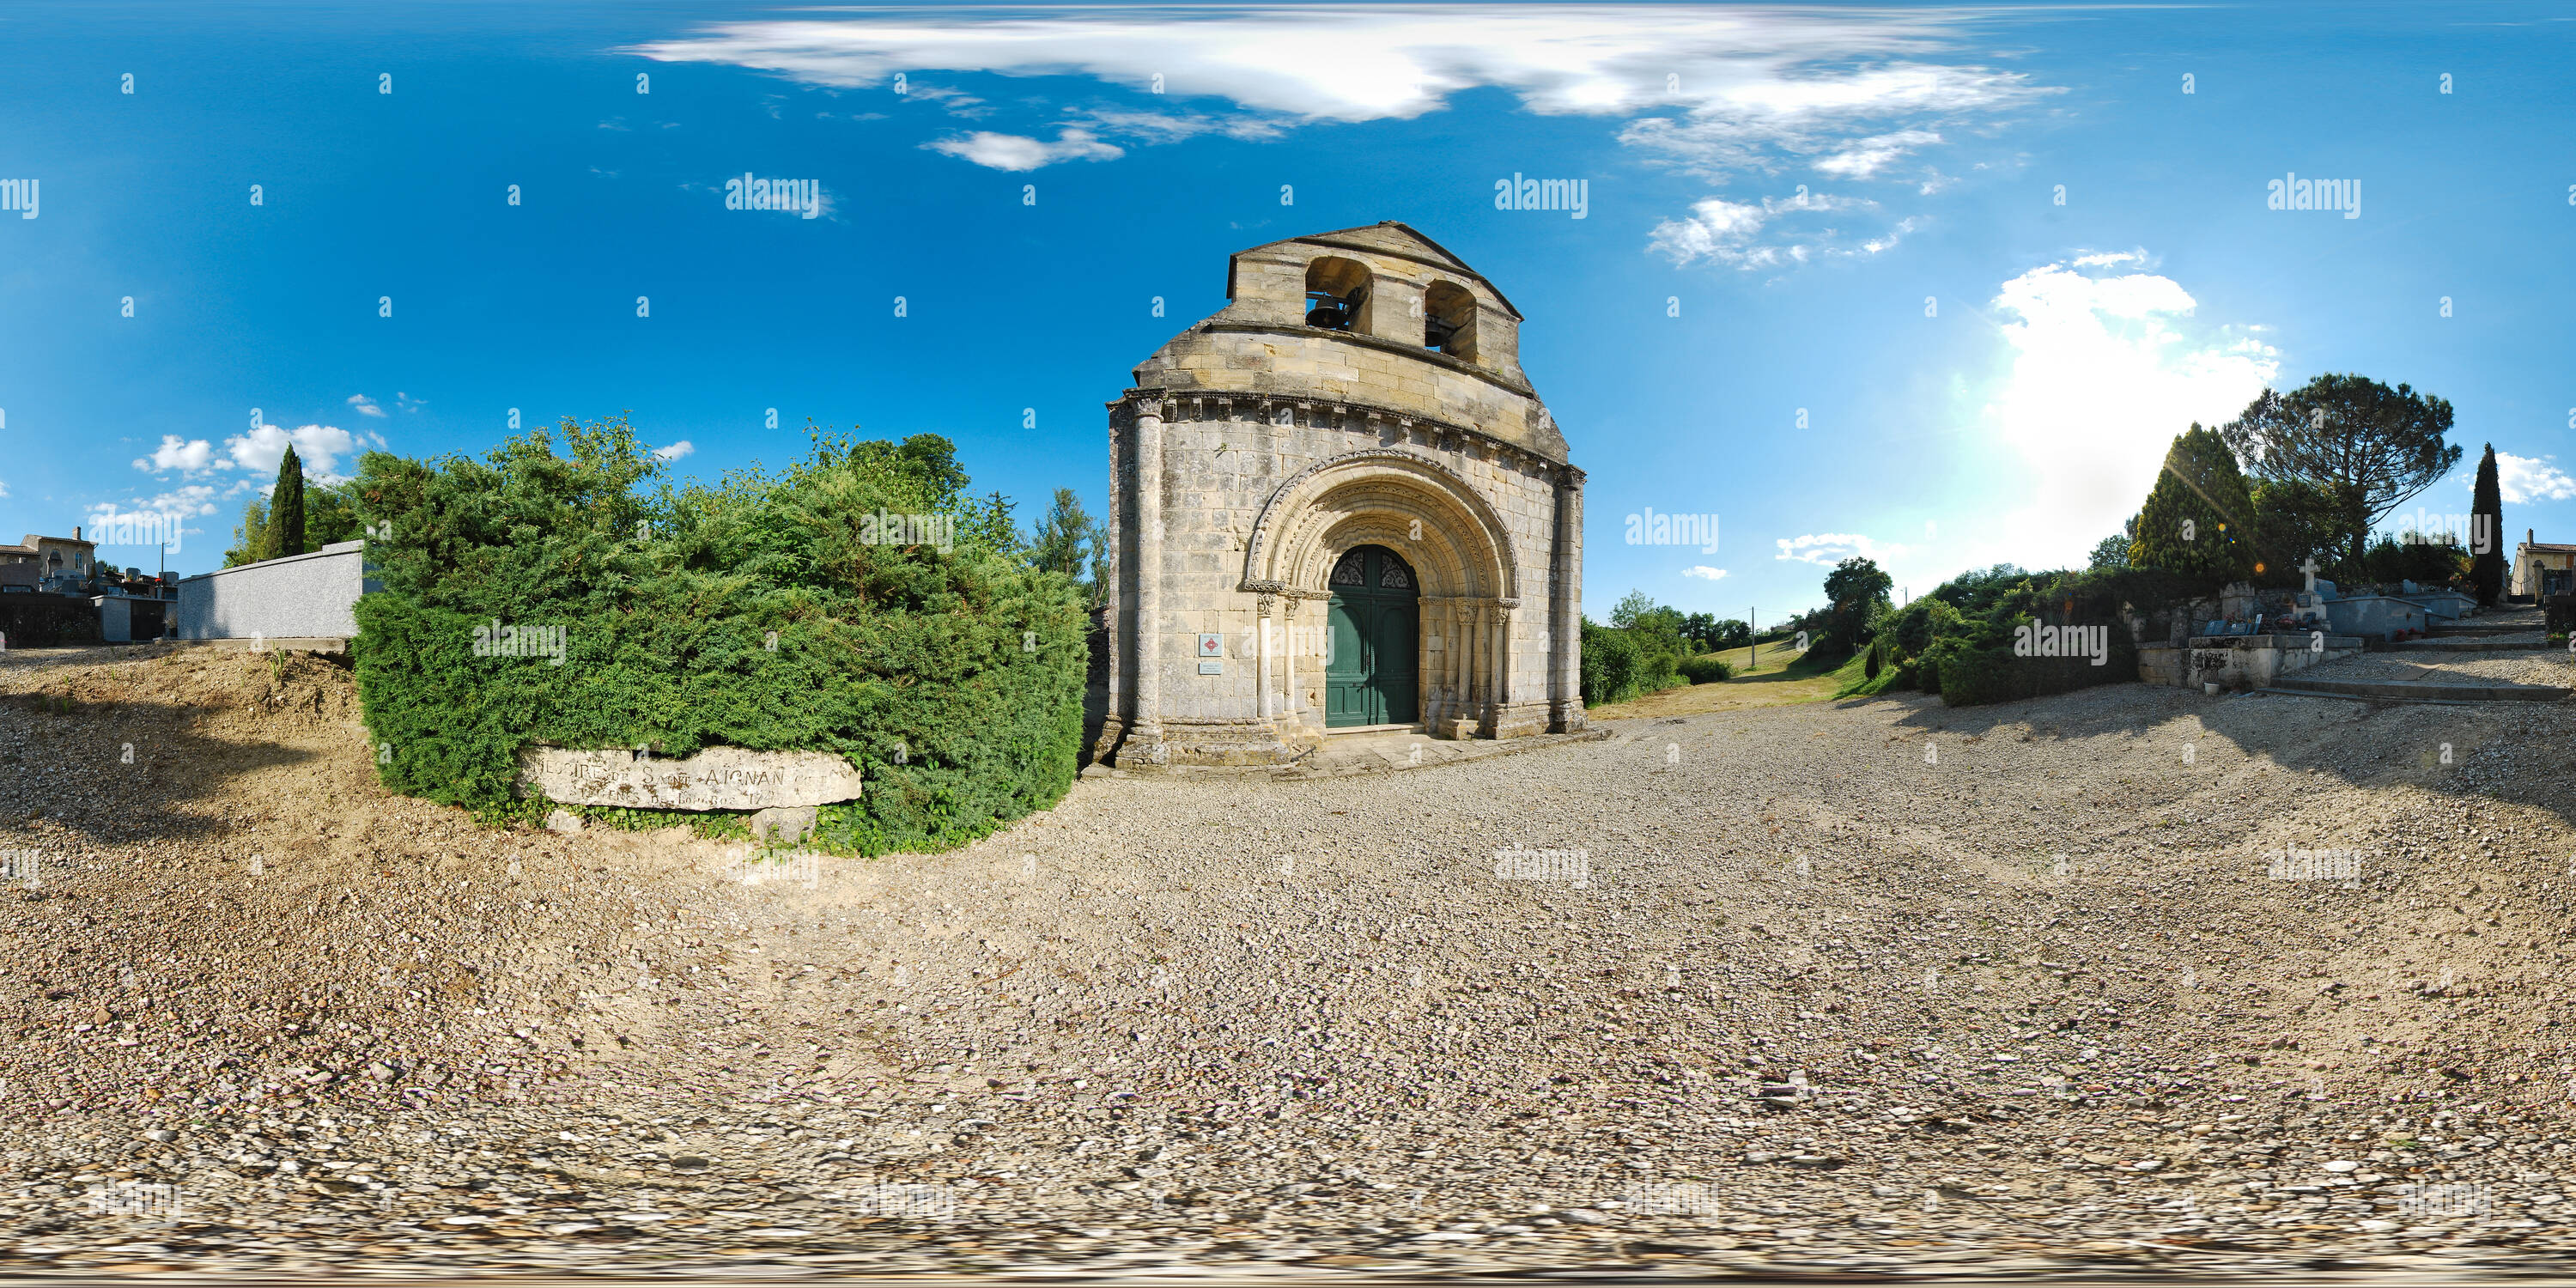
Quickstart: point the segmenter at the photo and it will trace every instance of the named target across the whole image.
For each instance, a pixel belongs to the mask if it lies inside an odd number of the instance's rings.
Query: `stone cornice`
[[[1134,388],[1105,406],[1113,412],[1152,404],[1161,418],[1171,420],[1180,403],[1217,403],[1230,410],[1241,405],[1254,408],[1263,422],[1270,422],[1279,407],[1324,411],[1339,420],[1356,420],[1371,424],[1391,424],[1403,430],[1424,429],[1440,440],[1438,450],[1456,450],[1454,440],[1472,438],[1525,473],[1569,484],[1579,492],[1587,476],[1581,469],[1473,427],[1402,411],[1363,401],[1238,391]]]

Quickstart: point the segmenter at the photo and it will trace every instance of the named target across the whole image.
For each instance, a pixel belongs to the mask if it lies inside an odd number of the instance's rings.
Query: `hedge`
[[[1587,707],[1598,707],[1624,701],[1637,694],[1641,659],[1638,646],[1627,631],[1599,625],[1586,618],[1581,624],[1580,676],[1582,697]]]
[[[1677,669],[1679,674],[1693,684],[1725,681],[1733,677],[1732,667],[1715,655],[1703,655],[1684,659],[1679,662]]]
[[[1946,706],[1967,706],[2067,692],[2092,685],[2136,680],[2137,647],[2128,624],[2132,612],[2156,612],[2205,592],[2184,579],[2153,569],[2111,569],[2033,574],[2005,565],[1957,578],[1900,610],[1885,610],[1873,623],[1871,663],[1878,669],[1895,668],[1886,688],[1916,688],[1939,695]],[[2024,626],[2100,626],[2108,629],[2105,664],[2096,667],[2089,658],[2018,657],[2014,651],[2017,628]]]
[[[593,748],[649,746],[657,755],[685,756],[709,745],[840,752],[863,772],[863,798],[820,811],[817,847],[864,854],[954,846],[1061,798],[1076,773],[1086,652],[1081,596],[1069,578],[1026,568],[1012,553],[1007,512],[968,501],[947,440],[921,434],[900,444],[817,437],[811,456],[774,479],[755,470],[645,498],[639,488],[661,470],[622,418],[562,425],[568,456],[538,429],[477,461],[453,456],[427,463],[371,452],[355,486],[370,531],[368,556],[383,589],[360,599],[355,657],[359,690],[387,787],[501,817],[527,817],[547,807],[513,793],[518,754],[532,744]],[[476,629],[493,625],[562,629],[562,658],[475,656]],[[879,515],[936,515],[954,525],[949,549],[883,541]]]

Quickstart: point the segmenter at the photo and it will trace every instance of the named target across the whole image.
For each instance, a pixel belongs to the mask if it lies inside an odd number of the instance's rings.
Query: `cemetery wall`
[[[177,638],[192,640],[264,638],[349,638],[359,633],[353,609],[367,589],[362,540],[333,544],[318,552],[269,560],[185,578],[178,583]]]

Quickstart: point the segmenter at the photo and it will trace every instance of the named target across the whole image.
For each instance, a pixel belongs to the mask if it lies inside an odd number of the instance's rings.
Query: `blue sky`
[[[2507,533],[2576,541],[2570,237],[2576,237],[2576,102],[2563,92],[2576,8],[2528,5],[2048,7],[1397,6],[874,8],[17,4],[0,13],[0,178],[39,181],[37,218],[0,212],[0,540],[141,512],[182,515],[181,572],[214,567],[246,494],[267,485],[289,440],[323,476],[378,442],[404,454],[483,453],[522,423],[627,411],[685,475],[798,456],[806,424],[955,438],[979,488],[1004,490],[1031,519],[1057,485],[1106,500],[1105,403],[1164,338],[1220,307],[1228,253],[1297,234],[1400,218],[1445,244],[1498,284],[1526,314],[1522,361],[1589,474],[1586,606],[1597,617],[1630,588],[1688,609],[1765,618],[1813,605],[1833,559],[1867,552],[1915,594],[1973,565],[2072,563],[2134,510],[2171,435],[2325,371],[2355,371],[2450,398],[2469,459],[2489,440],[2506,456]],[[1494,180],[1516,173],[1587,181],[1587,214],[1494,210]],[[1646,510],[1719,515],[1718,550],[1627,545],[1624,519]],[[743,174],[818,182],[818,215],[725,209],[723,182]],[[2266,183],[2290,175],[2358,182],[2359,214],[2266,209]],[[2414,502],[2434,514],[2467,510],[2466,471]],[[103,558],[151,568],[152,546],[108,547]]]

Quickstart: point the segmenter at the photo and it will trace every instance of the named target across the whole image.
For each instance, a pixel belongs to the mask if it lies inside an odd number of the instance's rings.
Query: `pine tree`
[[[2469,543],[2472,555],[2470,580],[2481,605],[2495,605],[2504,590],[2506,560],[2501,550],[2504,542],[2498,465],[2492,443],[2486,445],[2478,470],[2474,487]]]
[[[304,483],[300,460],[290,445],[281,461],[279,474],[271,495],[267,522],[261,534],[261,559],[276,558],[305,553],[305,520]]]
[[[2132,566],[2162,569],[2215,587],[2248,578],[2256,561],[2249,526],[2254,507],[2234,454],[2218,432],[2195,424],[2174,440],[2155,485],[2137,515],[2129,558]]]

